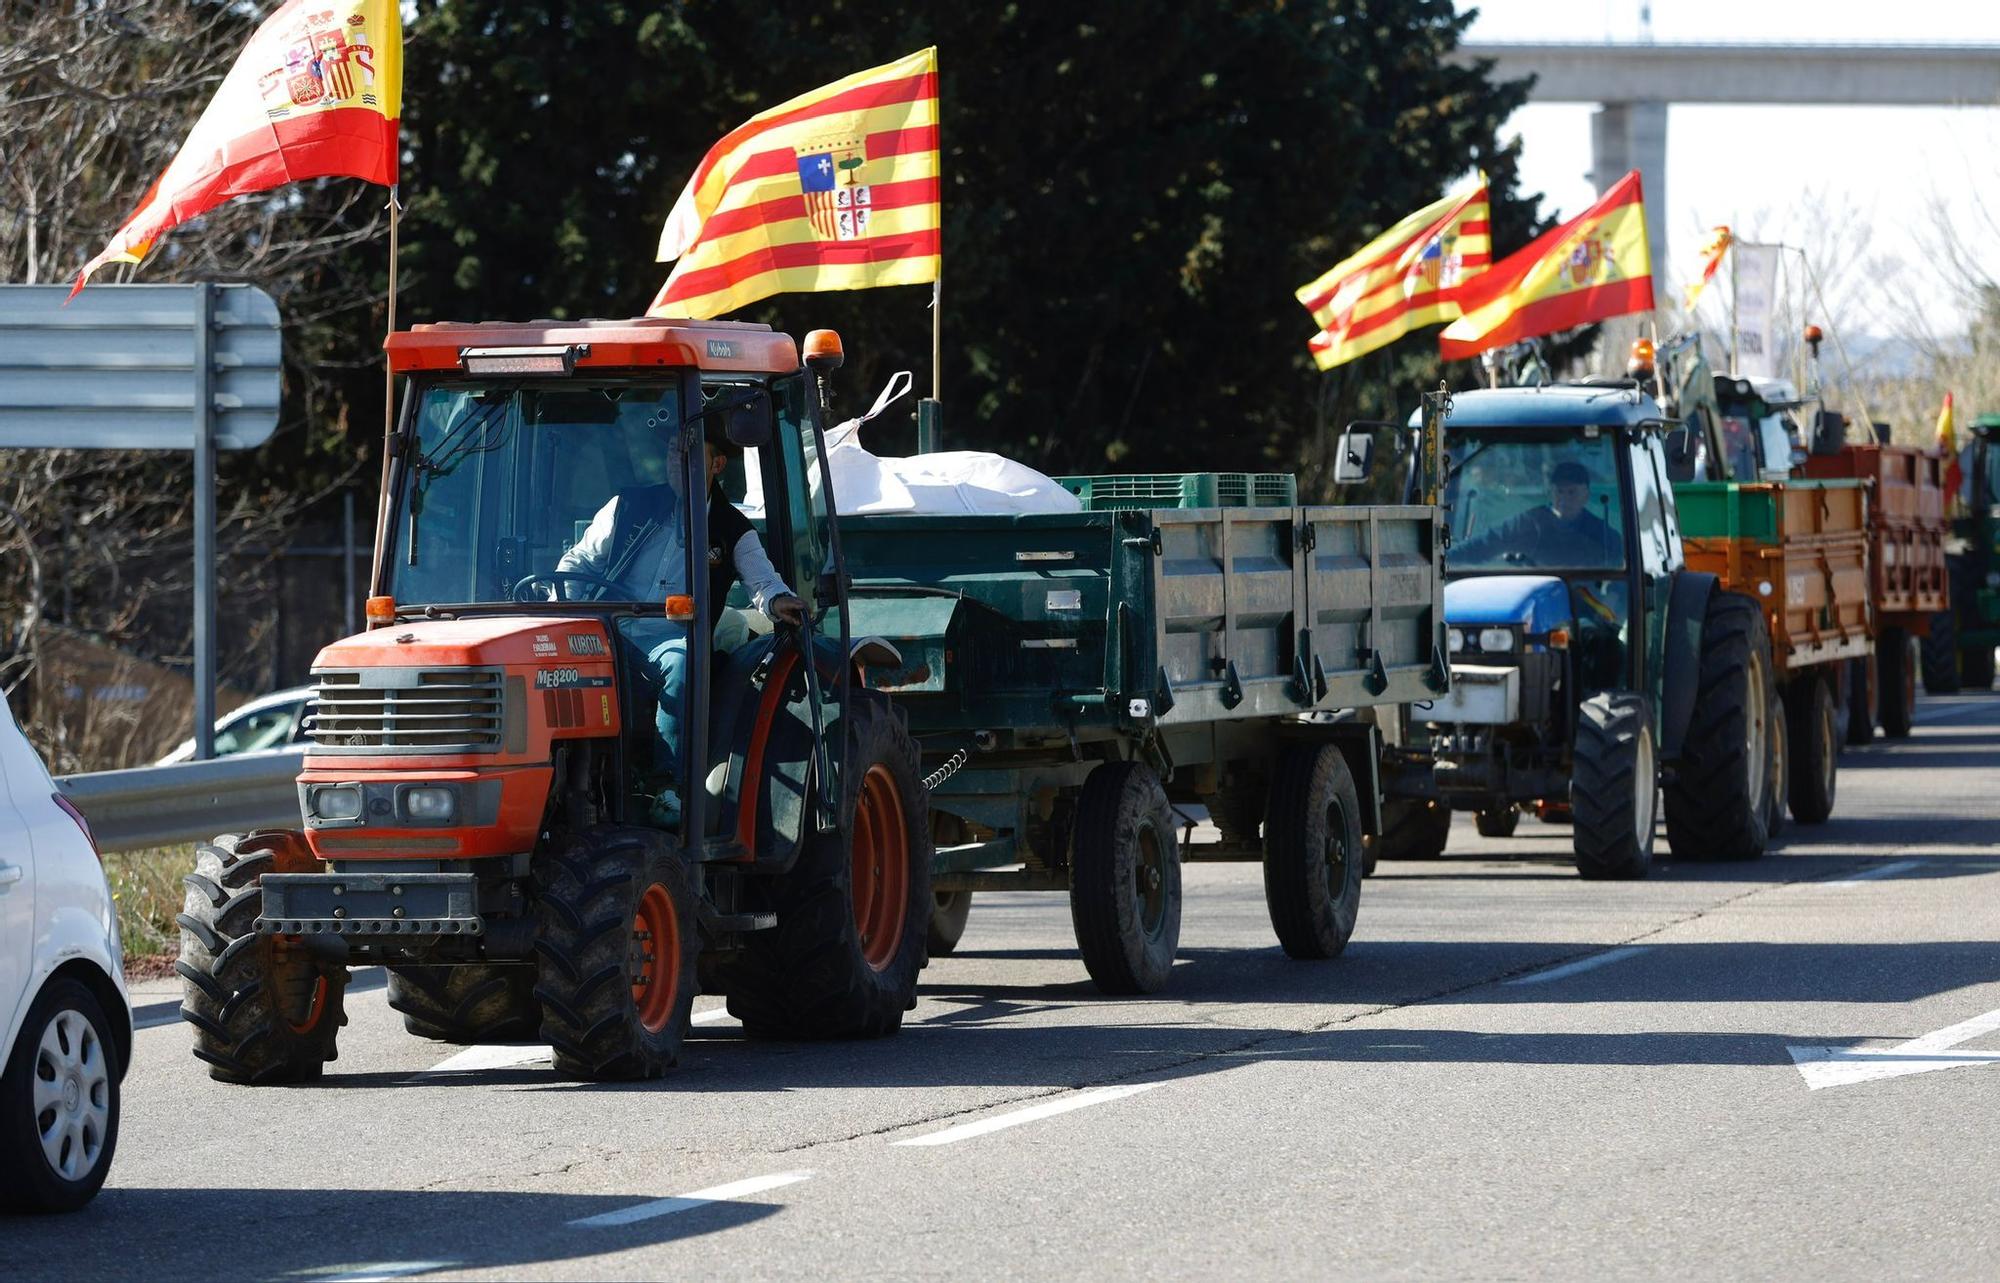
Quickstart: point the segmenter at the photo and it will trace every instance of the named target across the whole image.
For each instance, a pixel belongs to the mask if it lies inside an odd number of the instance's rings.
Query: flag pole
[[[1827,329],[1832,335],[1836,351],[1840,358],[1848,389],[1861,404],[1867,436],[1863,440],[1872,440],[1874,436],[1874,423],[1866,395],[1857,379],[1841,338],[1840,327],[1832,325],[1832,317],[1824,296],[1817,273],[1809,256],[1802,247],[1798,252],[1813,292],[1826,319]]]
[[[370,595],[374,595],[381,586],[386,552],[386,531],[389,509],[389,492],[391,481],[391,451],[395,436],[395,383],[393,370],[385,347],[384,356],[385,399],[381,470]],[[389,226],[389,247],[385,339],[395,333],[398,283],[400,185],[391,184],[388,204]]]

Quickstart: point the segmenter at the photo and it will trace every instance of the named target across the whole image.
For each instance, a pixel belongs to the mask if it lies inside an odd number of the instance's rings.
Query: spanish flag
[[[1599,201],[1575,218],[1548,231],[1459,291],[1463,315],[1440,335],[1440,353],[1446,359],[1464,359],[1501,346],[1618,315],[1653,309],[1654,293],[1639,173],[1634,169],[1612,186]]]
[[[402,56],[399,0],[286,0],[254,33],[181,148],[107,246],[79,272],[71,297],[106,262],[140,263],[165,232],[233,198],[304,179],[346,175],[392,187],[397,179]]]
[[[663,230],[658,259],[678,262],[648,311],[650,315],[708,319],[780,292],[840,290],[934,282],[940,269],[940,173],[936,49],[930,48],[890,64],[855,74],[764,111],[726,135],[705,155],[670,213]]]
[[[1716,273],[1723,258],[1733,244],[1733,234],[1728,226],[1720,225],[1711,229],[1711,233],[1702,246],[1702,268],[1696,280],[1684,288],[1684,310],[1691,313],[1695,310],[1700,296]]]
[[[1963,483],[1963,474],[1955,432],[1953,394],[1947,390],[1935,428],[1934,444],[1944,460],[1944,492],[1947,509],[1958,501]]]
[[[1409,215],[1312,282],[1295,292],[1321,329],[1307,344],[1320,369],[1328,369],[1377,349],[1416,328],[1457,318],[1461,314],[1457,298],[1460,283],[1485,270],[1491,261],[1487,181],[1483,172],[1475,181]]]

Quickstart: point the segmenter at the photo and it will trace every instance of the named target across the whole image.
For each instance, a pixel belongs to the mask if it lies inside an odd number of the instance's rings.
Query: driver
[[[1587,508],[1591,480],[1585,467],[1572,459],[1557,463],[1549,473],[1550,503],[1521,513],[1466,545],[1465,554],[1477,558],[1497,553],[1518,554],[1523,563],[1554,566],[1595,565],[1613,557],[1619,542],[1610,526]]]
[[[656,601],[689,592],[681,486],[673,481],[621,490],[598,510],[582,537],[558,562],[557,571],[586,574],[615,586],[599,595],[611,600]],[[776,571],[752,525],[723,494],[719,479],[735,451],[718,422],[704,435],[707,478],[709,607],[712,624],[721,620],[726,596],[738,577],[747,587],[753,607],[775,620],[795,626],[803,622],[804,606]],[[639,673],[657,688],[655,766],[676,779],[680,774],[682,696],[685,683],[688,628],[683,622],[642,615],[622,622],[619,634]],[[672,787],[661,787],[654,808],[654,819],[664,824],[678,822],[679,800]]]

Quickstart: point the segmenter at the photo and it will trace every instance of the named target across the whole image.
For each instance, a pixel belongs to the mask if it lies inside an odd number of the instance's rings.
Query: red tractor
[[[595,1079],[651,1078],[675,1063],[697,991],[719,992],[753,1037],[874,1037],[898,1030],[924,963],[933,847],[917,753],[898,709],[859,681],[859,665],[896,659],[848,636],[839,532],[823,468],[828,377],[841,361],[837,336],[815,331],[805,348],[761,325],[646,320],[419,325],[388,340],[389,362],[408,384],[389,455],[368,630],[318,654],[297,829],[224,837],[202,847],[189,886],[179,964],[197,1054],[220,1081],[261,1084],[312,1079],[335,1057],[349,967],[386,965],[390,1000],[413,1033],[450,1042],[546,1041],[562,1074]],[[765,500],[744,516],[746,489]]]

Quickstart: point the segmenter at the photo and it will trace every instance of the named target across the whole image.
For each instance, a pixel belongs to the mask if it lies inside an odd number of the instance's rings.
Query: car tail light
[[[54,801],[77,825],[94,853],[101,861],[102,855],[98,848],[86,818],[68,797],[59,792],[52,795]]]

